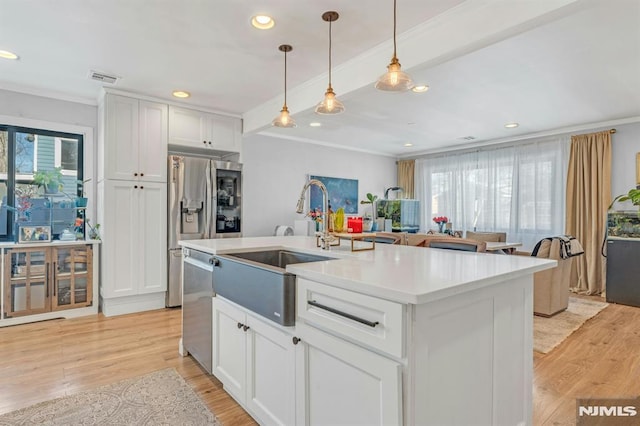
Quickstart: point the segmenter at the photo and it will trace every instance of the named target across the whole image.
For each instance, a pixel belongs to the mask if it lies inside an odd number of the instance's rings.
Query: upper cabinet
[[[105,116],[104,139],[104,177],[108,179],[127,180],[135,180],[153,182],[166,182],[167,177],[166,170],[168,122],[168,108],[166,104],[145,101],[113,94],[107,94],[105,98]]]
[[[218,151],[241,152],[241,120],[238,118],[223,116],[179,107],[169,106],[169,144],[194,148],[204,148]]]

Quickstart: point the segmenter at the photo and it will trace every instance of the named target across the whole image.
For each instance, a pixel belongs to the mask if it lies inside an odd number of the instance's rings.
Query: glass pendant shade
[[[335,94],[330,86],[326,91],[324,99],[316,106],[315,112],[319,114],[327,115],[334,114],[338,114],[344,112],[345,108],[342,102],[336,98]]]
[[[279,115],[272,121],[272,125],[276,127],[287,128],[292,128],[296,127],[296,123],[294,119],[290,115],[288,109],[286,105],[284,105]]]
[[[331,51],[332,47],[331,28],[331,24],[339,18],[339,14],[334,11],[327,11],[322,15],[322,19],[326,22],[329,22],[329,84],[323,100],[316,106],[315,111],[318,114],[327,115],[338,114],[344,112],[345,108],[343,103],[337,99],[331,84]]]
[[[403,92],[411,89],[414,83],[409,75],[401,70],[401,66],[397,59],[394,57],[388,67],[388,71],[379,78],[375,85],[376,89],[384,91],[397,92]]]
[[[391,62],[387,68],[387,72],[378,79],[375,85],[375,88],[382,91],[395,92],[403,92],[411,89],[414,83],[409,75],[401,70],[401,65],[397,58],[396,51],[396,0],[394,0],[393,31],[393,54]]]

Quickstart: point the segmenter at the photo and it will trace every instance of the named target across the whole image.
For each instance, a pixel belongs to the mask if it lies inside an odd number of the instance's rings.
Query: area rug
[[[138,377],[103,386],[93,390],[44,402],[0,416],[0,425],[175,425],[221,425],[196,394],[174,369],[169,368]]]
[[[538,316],[534,315],[534,342],[533,346],[535,351],[543,353],[547,353],[557,346],[576,330],[582,326],[586,321],[596,315],[608,305],[608,303],[592,300],[580,298],[570,297],[567,310],[548,318]]]

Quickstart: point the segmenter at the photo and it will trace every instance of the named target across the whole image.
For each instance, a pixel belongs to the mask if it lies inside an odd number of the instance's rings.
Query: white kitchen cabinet
[[[230,117],[184,108],[169,106],[169,144],[194,148],[202,148],[220,151],[241,152],[241,122],[239,118]]]
[[[105,98],[104,137],[102,151],[104,155],[104,171],[106,179],[130,180],[156,182],[167,182],[166,162],[168,147],[168,107],[164,104],[139,100],[134,98],[111,94],[106,94]]]
[[[99,109],[98,166],[99,171],[97,202],[97,223],[101,224],[104,266],[101,270],[100,291],[100,305],[103,313],[107,316],[164,308],[167,284],[166,267],[167,258],[166,219],[168,132],[168,105],[108,92],[100,104]]]
[[[104,196],[104,216],[100,219],[103,225],[101,229],[104,243],[101,291],[104,315],[109,315],[111,305],[109,299],[127,296],[143,295],[149,293],[160,293],[163,301],[166,288],[166,187],[165,183],[107,180],[98,185]],[[135,304],[136,300],[130,300],[131,304]]]
[[[223,384],[225,389],[263,425],[295,425],[295,370],[296,346],[292,340],[292,336],[268,324],[268,320],[262,320],[220,297],[215,297],[214,302],[213,329],[213,373]]]
[[[297,351],[296,368],[297,425],[326,425],[349,424],[372,425],[402,425],[402,367],[400,363],[301,323],[296,328],[296,333],[301,340],[301,350]]]

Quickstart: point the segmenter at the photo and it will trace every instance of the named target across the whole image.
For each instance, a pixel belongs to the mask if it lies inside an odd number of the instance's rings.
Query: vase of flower
[[[448,222],[449,221],[447,217],[445,216],[437,216],[439,217],[434,217],[433,220],[438,226],[438,232],[441,233],[445,233],[445,226]]]
[[[322,229],[321,230],[322,216],[322,212],[320,209],[316,208],[316,209],[311,211],[307,213],[307,216],[311,218],[315,223],[315,231],[319,233]]]

